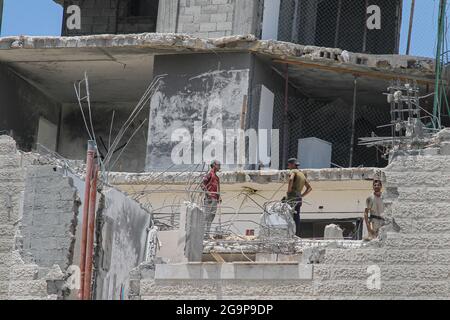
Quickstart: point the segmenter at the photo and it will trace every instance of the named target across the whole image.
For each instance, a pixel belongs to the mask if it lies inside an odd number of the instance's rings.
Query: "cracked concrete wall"
[[[22,217],[20,231],[23,238],[23,253],[32,256],[35,263],[41,267],[51,267],[55,264],[58,264],[62,270],[66,270],[73,263],[73,249],[75,242],[75,231],[77,226],[78,200],[78,194],[71,178],[65,177],[56,171],[55,167],[50,165],[43,166],[31,166],[27,168],[27,172],[25,180],[25,193]]]
[[[144,259],[147,235],[147,229],[150,225],[151,215],[146,211],[135,201],[131,199],[121,192],[113,188],[104,188],[97,213],[97,247],[95,255],[95,267],[98,271],[95,277],[95,298],[103,300],[118,300],[122,297],[128,297],[129,279],[129,274],[131,270],[139,265]]]
[[[24,197],[25,184],[25,172],[21,155],[17,152],[15,140],[8,136],[0,136],[0,300],[7,299],[15,300],[18,299],[37,300],[44,299],[57,299],[57,295],[48,295],[47,288],[47,283],[45,277],[46,270],[41,268],[36,264],[24,258],[21,253],[21,239],[19,235],[18,226],[22,214],[22,205]]]
[[[369,242],[362,246],[349,248],[335,247],[326,248],[321,259],[313,265],[313,273],[310,281],[288,282],[284,280],[248,280],[244,283],[224,278],[214,279],[193,279],[181,272],[175,280],[138,275],[133,279],[134,299],[178,299],[181,295],[185,299],[216,299],[221,298],[250,299],[347,299],[450,299],[450,239],[448,235],[450,224],[449,184],[450,176],[450,151],[448,147],[450,140],[450,128],[439,133],[435,146],[409,155],[398,156],[384,171],[384,182],[386,201],[386,216],[395,218],[401,229],[400,233],[394,232],[388,227],[383,228],[380,239]],[[375,284],[374,279],[379,279],[379,287]]]
[[[29,154],[19,153],[16,148],[16,143],[10,136],[0,136],[0,291],[0,299],[52,300],[64,298],[64,294],[55,287],[53,281],[57,280],[63,282],[64,275],[62,271],[72,264],[76,215],[78,209],[77,190],[72,186],[71,179],[54,170],[54,166],[36,164]],[[58,274],[59,279],[54,278]]]

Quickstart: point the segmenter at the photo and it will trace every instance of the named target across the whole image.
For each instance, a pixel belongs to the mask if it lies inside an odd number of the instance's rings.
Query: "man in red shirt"
[[[205,232],[210,234],[211,225],[215,217],[216,212],[218,203],[221,203],[222,201],[220,194],[220,180],[216,173],[221,170],[221,165],[219,161],[213,160],[210,165],[211,168],[207,175],[203,176],[202,188],[205,192],[204,206],[205,220]]]

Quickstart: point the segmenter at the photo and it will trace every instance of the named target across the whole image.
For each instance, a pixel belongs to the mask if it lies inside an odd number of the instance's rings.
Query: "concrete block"
[[[11,281],[9,287],[9,292],[8,290],[10,296],[26,296],[47,297],[47,286],[46,281],[42,280],[17,280],[15,281]]]
[[[336,239],[343,239],[343,231],[339,226],[334,224],[330,224],[325,227],[324,234],[324,238],[325,240]]]
[[[206,5],[201,7],[201,13],[204,14],[213,14],[218,13],[218,6],[216,5]]]
[[[203,32],[216,31],[217,25],[217,23],[200,23],[200,31]]]
[[[225,36],[225,32],[221,31],[216,31],[212,32],[208,32],[208,38],[218,38],[223,37]]]
[[[218,31],[223,31],[232,30],[232,23],[230,22],[217,22],[217,26],[216,27]],[[210,31],[215,31],[213,30],[207,30]]]
[[[155,279],[201,279],[202,271],[202,264],[157,264],[155,271]]]
[[[212,4],[215,5],[224,4],[228,4],[229,2],[229,0],[212,0]]]
[[[39,269],[37,265],[24,265],[20,266],[15,266],[11,268],[10,276],[12,281],[19,280],[35,280],[39,277],[38,276]]]
[[[263,279],[264,277],[264,270],[262,266],[258,264],[259,265],[247,264],[235,263],[235,267],[236,279]]]
[[[217,5],[217,12],[220,13],[228,13],[233,12],[234,8],[234,5],[232,4],[219,4],[221,5]]]
[[[201,14],[202,12],[202,6],[185,6],[184,9],[183,13],[186,15],[192,15],[197,16]]]
[[[193,23],[194,21],[194,16],[192,15],[180,15],[178,19],[179,23],[182,24],[189,23]]]
[[[210,21],[213,22],[227,22],[228,13],[218,13],[216,14],[211,14],[210,17]]]

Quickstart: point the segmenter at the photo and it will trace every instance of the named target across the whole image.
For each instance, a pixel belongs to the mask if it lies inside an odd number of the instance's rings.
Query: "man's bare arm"
[[[369,208],[366,208],[364,214],[364,221],[365,221],[368,232],[371,234],[373,233],[372,229],[370,225],[369,218],[368,219]]]
[[[290,193],[292,192],[293,184],[295,178],[295,174],[293,173],[291,173],[289,177],[288,191],[286,192]]]
[[[304,197],[308,195],[312,190],[312,188],[309,182],[307,181],[305,182],[306,190],[301,196]]]

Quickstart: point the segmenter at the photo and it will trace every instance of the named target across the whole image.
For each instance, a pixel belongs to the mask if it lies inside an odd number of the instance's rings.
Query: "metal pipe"
[[[352,115],[351,132],[350,151],[349,167],[350,169],[353,165],[354,142],[355,140],[355,130],[356,112],[356,108],[357,88],[357,77],[355,77],[354,80],[354,89],[353,100]]]
[[[1,36],[2,25],[3,9],[3,0],[0,0],[0,34]]]
[[[283,137],[283,163],[281,167],[285,168],[288,158],[288,131],[289,133],[288,126],[288,110],[289,84],[289,66],[290,65],[286,64],[285,89],[284,114]]]
[[[92,172],[94,172],[90,190],[89,205],[88,230],[87,237],[85,267],[84,289],[83,296],[83,300],[90,300],[91,296],[91,287],[92,273],[93,259],[94,237],[95,226],[96,206],[97,185],[98,169],[98,165],[94,163]]]
[[[407,47],[406,51],[406,55],[409,55],[410,51],[411,39],[413,24],[414,15],[415,5],[415,0],[412,0],[411,5],[410,17],[408,33]]]
[[[364,29],[363,37],[362,52],[365,53],[366,53],[367,49],[367,35],[368,31],[367,24],[367,10],[369,6],[369,0],[366,0],[365,3],[365,12]]]
[[[78,299],[83,299],[84,285],[85,272],[86,254],[86,246],[88,226],[89,203],[90,193],[91,180],[93,165],[94,156],[96,152],[96,148],[94,140],[89,140],[87,150],[86,169],[85,184],[85,188],[83,208],[82,223],[82,229],[80,261],[80,289],[78,295]]]

